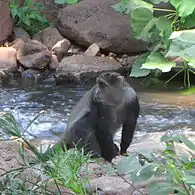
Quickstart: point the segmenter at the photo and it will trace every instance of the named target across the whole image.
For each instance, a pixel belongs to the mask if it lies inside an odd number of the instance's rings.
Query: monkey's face
[[[112,74],[112,78],[109,74],[110,77],[105,77],[105,74],[103,78],[101,77],[100,76],[97,80],[97,87],[95,95],[95,100],[99,103],[110,106],[118,106],[122,104],[123,102],[123,91],[124,87],[123,85],[124,81],[122,76],[118,74],[114,74],[114,77]]]

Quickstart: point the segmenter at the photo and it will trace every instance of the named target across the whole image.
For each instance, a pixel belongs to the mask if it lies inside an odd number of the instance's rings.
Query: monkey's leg
[[[130,145],[132,141],[136,125],[137,121],[137,119],[134,115],[134,117],[131,117],[130,120],[123,125],[122,134],[121,142],[120,147],[121,148],[120,153],[122,155],[126,154],[127,150]]]

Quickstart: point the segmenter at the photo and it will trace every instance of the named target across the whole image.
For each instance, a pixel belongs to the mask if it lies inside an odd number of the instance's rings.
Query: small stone
[[[110,59],[114,59],[113,60],[115,59],[111,56],[107,57]]]
[[[128,55],[127,54],[123,54],[122,57],[123,58],[128,58]]]
[[[78,46],[72,45],[71,45],[70,49],[68,51],[69,55],[78,54],[82,51],[81,50]]]
[[[59,67],[59,63],[58,59],[56,55],[52,54],[51,61],[49,65],[49,69],[51,70],[55,70]]]
[[[105,54],[102,54],[101,57],[105,57]]]
[[[67,54],[68,50],[69,49],[71,44],[69,40],[67,39],[63,39],[59,41],[52,47],[51,51],[53,55],[54,53],[57,57],[59,62],[60,61],[61,61],[66,54]]]
[[[100,50],[99,46],[95,43],[93,43],[93,44],[89,46],[87,50],[85,51],[84,55],[89,56],[97,56],[98,55]]]
[[[116,57],[117,55],[113,53],[112,54],[110,51],[109,56]]]

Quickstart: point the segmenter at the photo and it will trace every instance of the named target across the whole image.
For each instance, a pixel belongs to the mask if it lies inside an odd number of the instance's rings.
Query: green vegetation
[[[15,26],[20,27],[21,27],[25,30],[31,35],[33,35],[39,31],[44,29],[45,28],[49,25],[49,23],[47,19],[41,15],[41,11],[43,10],[44,6],[40,3],[38,3],[33,0],[25,0],[23,6],[21,6],[18,0],[11,0],[9,5],[13,19],[14,19]]]
[[[184,71],[184,86],[191,87],[190,78],[190,73],[195,74],[193,70],[195,66],[195,53],[193,52],[195,39],[194,40],[195,31],[194,27],[195,27],[194,21],[195,17],[195,7],[194,0],[190,0],[184,3],[184,0],[150,0],[149,3],[142,0],[120,0],[122,1],[112,6],[115,10],[124,14],[131,16],[131,24],[135,38],[148,42],[149,51],[146,56],[145,54],[141,57],[143,61],[141,64],[137,63],[133,68],[132,72],[130,76],[135,77],[144,77],[148,75],[156,70],[160,70],[162,72],[169,72],[172,68],[177,68],[178,72],[171,78],[167,82],[167,83],[180,73]],[[162,9],[157,6],[160,2],[167,2],[171,4],[174,9]],[[180,62],[179,65],[175,65],[178,58]]]
[[[60,4],[75,4],[79,2],[81,0],[55,0],[55,3]]]
[[[123,158],[114,169],[110,166],[108,167],[112,174],[115,173],[121,177],[125,180],[128,178],[123,176],[129,174],[129,181],[133,181],[133,188],[140,182],[147,183],[150,179],[149,186],[149,195],[167,195],[176,193],[182,195],[193,195],[195,191],[195,159],[194,155],[195,149],[195,145],[183,135],[172,136],[169,132],[169,134],[162,136],[161,141],[165,143],[166,147],[162,154],[158,154],[152,151],[140,151],[136,154]],[[179,148],[175,147],[175,143],[180,144],[184,144],[188,148],[188,152],[184,154],[179,153]],[[142,194],[144,193],[137,190]]]
[[[24,194],[22,195],[31,194],[54,194],[50,188],[51,184],[58,189],[58,193],[56,191],[55,194],[61,194],[60,186],[63,186],[76,194],[84,195],[87,194],[86,189],[86,184],[88,184],[88,178],[82,175],[81,175],[83,170],[81,170],[82,167],[87,165],[90,161],[90,155],[84,155],[83,150],[71,149],[73,150],[63,151],[60,147],[54,152],[56,153],[51,154],[49,158],[40,151],[23,136],[24,132],[27,132],[27,130],[30,125],[37,117],[34,119],[22,133],[21,128],[18,124],[12,114],[6,113],[1,113],[0,118],[0,126],[5,134],[10,137],[13,136],[22,140],[22,144],[20,149],[19,154],[22,160],[21,167],[10,170],[0,175],[0,190],[1,194],[11,195],[18,194]],[[30,170],[31,174],[34,170],[37,174],[37,178],[31,178],[31,180],[24,179],[22,176],[25,170]],[[28,148],[33,155],[29,155],[26,148]],[[44,175],[45,179],[40,177],[40,175]],[[87,170],[84,171],[87,173]]]

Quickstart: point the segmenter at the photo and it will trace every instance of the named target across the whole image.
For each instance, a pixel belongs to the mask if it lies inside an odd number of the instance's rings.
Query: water
[[[21,83],[13,83],[11,84],[0,88],[0,111],[8,111],[13,114],[24,129],[29,123],[40,111],[44,110],[46,112],[40,115],[36,121],[32,124],[28,130],[29,133],[40,138],[53,139],[53,140],[57,139],[66,128],[67,118],[72,108],[77,102],[91,86],[57,86],[54,84],[36,85],[32,85]],[[147,134],[154,132],[160,132],[170,130],[179,131],[186,130],[193,130],[195,126],[195,95],[189,95],[185,96],[180,94],[179,92],[142,89],[134,85],[139,97],[141,106],[141,111],[137,127],[136,138],[143,137]],[[116,140],[120,137],[119,135]]]

